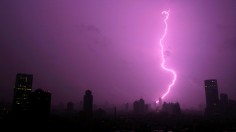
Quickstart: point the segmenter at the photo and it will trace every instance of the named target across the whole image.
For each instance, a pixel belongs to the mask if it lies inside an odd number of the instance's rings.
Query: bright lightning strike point
[[[173,78],[171,82],[168,86],[167,90],[161,97],[162,100],[167,96],[173,86],[174,86],[177,76],[176,72],[174,70],[170,69],[165,66],[165,63],[166,59],[165,61],[164,48],[163,41],[167,33],[168,27],[167,21],[169,17],[169,10],[167,11],[162,11],[162,15],[165,15],[165,19],[163,21],[165,25],[165,28],[163,36],[161,38],[159,43],[161,47],[161,55],[162,63],[160,64],[163,70],[164,70],[171,73],[173,76]],[[159,100],[157,100],[156,102],[158,105],[159,101]]]

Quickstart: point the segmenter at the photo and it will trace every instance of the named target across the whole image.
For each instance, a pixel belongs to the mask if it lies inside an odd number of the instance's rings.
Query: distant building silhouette
[[[0,122],[5,119],[9,116],[9,112],[10,110],[9,106],[5,103],[1,101],[0,102]]]
[[[74,104],[72,102],[68,102],[67,105],[67,112],[69,113],[73,113],[74,111]]]
[[[229,115],[231,115],[232,117],[232,115],[236,116],[236,100],[229,99],[228,102],[228,111]]]
[[[93,96],[91,91],[90,90],[86,90],[85,93],[83,103],[83,110],[86,115],[92,114],[93,110]]]
[[[29,113],[30,101],[29,97],[31,93],[32,89],[33,75],[29,74],[18,73],[16,76],[15,86],[14,90],[13,105],[13,113],[16,115],[22,115],[22,116]]]
[[[206,114],[213,114],[217,113],[218,109],[219,100],[218,93],[218,89],[217,80],[215,79],[210,79],[212,80],[207,80],[203,81],[205,82],[205,87],[206,103]]]
[[[221,93],[220,95],[219,106],[219,110],[222,115],[228,115],[229,113],[228,114],[229,110],[228,99],[228,95],[224,93]]]
[[[33,117],[33,118],[40,119],[46,119],[48,118],[50,114],[51,102],[51,93],[48,92],[41,89],[38,89],[36,90],[30,94],[30,107],[31,113]]]
[[[180,106],[178,102],[176,103],[168,103],[164,102],[162,106],[162,110],[160,111],[166,112],[170,115],[179,115],[181,112]]]
[[[99,119],[103,118],[107,116],[106,114],[107,114],[105,110],[101,108],[99,108],[95,110],[94,113],[95,118]]]
[[[228,103],[228,95],[224,93],[221,93],[220,96],[220,101],[222,105],[227,105]]]
[[[143,99],[139,99],[141,100],[136,100],[133,104],[133,112],[136,114],[145,114],[147,112],[147,108]]]

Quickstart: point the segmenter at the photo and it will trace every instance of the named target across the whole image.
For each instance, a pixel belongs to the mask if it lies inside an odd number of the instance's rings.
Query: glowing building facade
[[[30,101],[29,97],[31,93],[32,89],[33,75],[29,74],[25,74],[19,73],[16,76],[15,86],[14,90],[13,105],[13,112],[16,113],[21,114],[28,113],[30,108]]]

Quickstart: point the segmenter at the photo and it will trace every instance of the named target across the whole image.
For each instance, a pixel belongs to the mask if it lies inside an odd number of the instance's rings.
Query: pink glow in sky
[[[160,40],[161,52],[162,57],[161,55],[162,60],[161,67],[166,71],[171,73],[172,75],[173,73],[173,79],[171,83],[170,85],[169,83],[169,85],[166,92],[161,96],[161,99],[164,99],[169,93],[172,87],[174,86],[177,76],[175,71],[166,67],[165,64],[166,59],[165,61],[164,48],[164,46],[163,41],[167,33],[168,27],[167,21],[169,17],[169,12],[171,11],[167,10],[169,11],[162,11],[162,15],[163,14],[165,15],[165,19],[163,20],[165,25],[165,28],[164,33]],[[160,101],[158,100],[155,102],[157,103]]]
[[[236,99],[236,94],[235,90],[236,86],[235,80],[236,74],[236,19],[236,0],[151,0],[147,1],[137,0],[72,0],[68,1],[62,0],[42,0],[38,1],[26,0],[0,0],[0,15],[1,19],[0,24],[0,74],[0,101],[7,101],[11,103],[13,98],[15,78],[17,72],[34,74],[33,85],[33,90],[40,88],[52,92],[52,104],[65,104],[70,101],[79,105],[83,98],[85,90],[90,89],[94,96],[94,104],[117,104],[130,103],[130,107],[134,101],[138,99],[143,98],[145,102],[154,106],[158,98],[164,98],[164,102],[179,102],[182,107],[193,107],[204,106],[205,100],[204,79],[217,79],[220,93],[227,93],[230,99]],[[172,71],[166,69],[173,69],[177,74],[177,80],[173,87],[174,75]],[[163,9],[170,10],[169,19],[167,20],[168,11],[161,14]],[[168,28],[167,35],[164,31],[168,22]],[[162,45],[162,50],[159,42],[162,37]]]

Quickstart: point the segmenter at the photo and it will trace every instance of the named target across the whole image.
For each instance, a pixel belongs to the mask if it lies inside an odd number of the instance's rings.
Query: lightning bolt
[[[165,25],[165,28],[163,36],[161,38],[159,43],[161,47],[161,55],[162,63],[160,64],[163,70],[164,70],[171,73],[173,75],[173,79],[169,85],[168,84],[168,88],[167,90],[161,97],[162,100],[167,96],[171,89],[174,85],[177,77],[177,75],[175,71],[166,67],[165,65],[166,59],[165,61],[164,48],[163,41],[167,33],[168,27],[167,21],[169,17],[169,10],[167,11],[162,11],[162,15],[165,15],[165,19],[163,20]],[[157,100],[156,102],[158,105],[159,101],[159,100]]]

